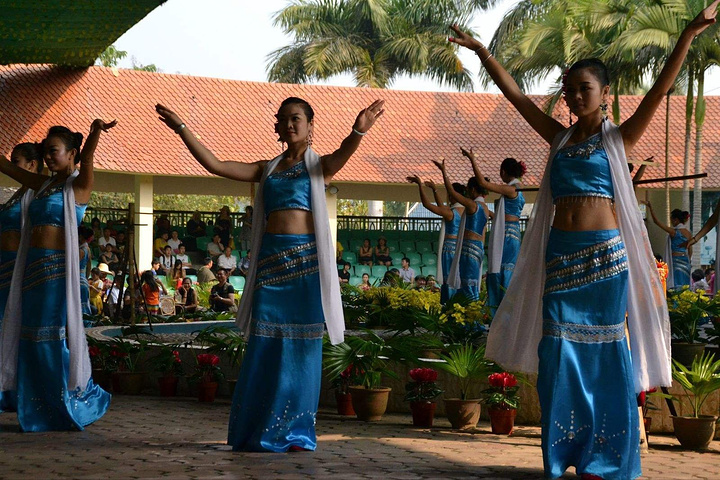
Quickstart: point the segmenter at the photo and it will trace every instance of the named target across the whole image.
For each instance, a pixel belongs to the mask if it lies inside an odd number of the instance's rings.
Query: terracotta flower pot
[[[160,391],[160,396],[167,397],[173,397],[177,395],[178,377],[170,375],[171,376],[165,376],[158,378],[159,389]]]
[[[108,392],[112,392],[112,376],[110,372],[100,369],[93,369],[92,374],[93,382],[104,390]]]
[[[143,388],[145,380],[146,374],[145,372],[115,372],[112,374],[113,386],[113,392],[115,393],[131,395],[139,395]]]
[[[410,405],[412,413],[413,423],[414,426],[424,428],[428,428],[432,427],[436,408],[436,402],[418,401],[416,402],[411,402]]]
[[[675,436],[683,447],[693,450],[702,450],[707,449],[714,436],[715,430],[715,424],[718,418],[717,416],[701,415],[697,418],[691,417],[671,416],[673,423]]]
[[[337,411],[339,415],[348,416],[355,416],[356,414],[352,404],[352,398],[350,393],[341,393],[336,391],[335,395],[337,406]]]
[[[214,402],[218,388],[218,382],[199,382],[198,385],[198,398],[199,402],[207,402],[209,403]]]
[[[450,422],[453,429],[465,429],[474,428],[478,423],[480,415],[480,408],[479,399],[461,400],[462,399],[444,399],[447,418]]]
[[[516,409],[506,409],[489,407],[488,414],[490,418],[492,434],[509,435],[512,433],[514,426],[514,422],[517,411]]]
[[[365,421],[381,421],[382,415],[386,412],[389,395],[391,388],[383,387],[376,389],[367,389],[361,386],[349,386],[352,399],[352,406],[357,415],[358,419]]]

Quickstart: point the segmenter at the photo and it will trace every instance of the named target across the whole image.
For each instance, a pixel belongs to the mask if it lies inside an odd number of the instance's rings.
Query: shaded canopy
[[[26,63],[49,63],[67,66],[85,67],[93,64],[96,58],[110,45],[125,32],[166,0],[0,0],[0,64]]]

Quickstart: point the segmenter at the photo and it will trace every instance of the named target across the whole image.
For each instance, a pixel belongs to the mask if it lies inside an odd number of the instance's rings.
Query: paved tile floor
[[[366,423],[340,417],[327,410],[319,412],[317,424],[318,451],[284,454],[233,453],[225,443],[229,402],[223,399],[213,404],[201,404],[190,398],[164,399],[157,397],[115,396],[110,410],[105,417],[82,432],[19,433],[15,415],[10,413],[0,415],[0,479],[44,480],[49,479],[147,479],[162,478],[185,479],[398,479],[525,479],[542,478],[539,427],[519,427],[511,437],[491,435],[488,424],[483,424],[473,433],[451,431],[445,418],[436,419],[436,427],[426,430],[413,428],[408,415],[388,415],[380,423]],[[710,451],[703,453],[683,451],[673,437],[656,435],[650,438],[650,452],[643,456],[644,479],[720,479],[720,442],[714,442]],[[578,478],[569,472],[562,478]]]

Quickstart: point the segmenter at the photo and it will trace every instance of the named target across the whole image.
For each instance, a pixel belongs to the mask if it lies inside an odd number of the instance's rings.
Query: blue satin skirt
[[[441,286],[441,303],[444,304],[457,292],[448,284],[449,280],[449,273],[454,257],[457,245],[457,238],[449,238],[445,237],[443,241],[443,248],[441,253],[442,265],[443,282]]]
[[[46,431],[81,430],[104,415],[110,403],[110,395],[94,383],[91,377],[84,391],[68,391],[70,353],[66,342],[67,324],[65,251],[30,248],[28,253],[22,295],[22,323],[18,359],[17,388],[18,418],[22,431]]]
[[[685,286],[689,286],[691,278],[691,265],[689,257],[687,255],[677,256],[673,255],[672,259],[673,265],[673,270],[674,288],[679,289]]]
[[[500,304],[508,287],[514,271],[521,244],[521,235],[519,221],[506,221],[502,255],[500,271],[495,273],[488,273],[486,278],[488,295],[488,303],[494,316],[495,311]]]
[[[0,254],[0,331],[2,328],[2,323],[7,303],[14,266],[17,253],[16,251],[2,251]],[[0,394],[0,412],[16,411],[17,407],[17,395],[15,391],[2,391]]]
[[[322,342],[324,331],[324,317],[322,307],[315,235],[286,235],[265,233],[262,239],[253,302],[251,331],[233,399],[229,424],[228,442],[235,451],[259,451],[286,452],[292,445],[314,451],[316,447],[315,421],[319,400],[321,380]]]
[[[639,422],[630,354],[625,334],[628,277],[626,252],[618,230],[568,232],[552,229],[546,250],[546,280],[543,301],[543,336],[539,345],[539,367],[537,388],[542,412],[542,448],[546,478],[560,478],[568,467],[575,466],[577,474],[594,474],[606,480],[635,478],[641,475],[639,448]]]
[[[460,252],[459,271],[461,283],[461,289],[457,292],[462,294],[471,301],[475,301],[479,299],[480,280],[484,249],[483,242],[465,238]]]

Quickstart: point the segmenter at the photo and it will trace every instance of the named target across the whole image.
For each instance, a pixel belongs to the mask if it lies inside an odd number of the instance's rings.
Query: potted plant
[[[668,292],[667,300],[673,340],[672,345],[672,357],[686,366],[690,366],[694,358],[704,352],[705,343],[699,336],[699,326],[712,318],[720,316],[720,301],[708,296],[701,290],[694,292],[690,291],[688,287],[683,287],[682,289]]]
[[[353,408],[360,420],[369,421],[377,421],[381,419],[387,408],[388,399],[391,388],[381,386],[382,375],[386,375],[397,379],[397,375],[388,368],[388,362],[395,359],[396,353],[383,339],[371,330],[363,330],[365,337],[351,336],[346,337],[345,342],[335,345],[326,344],[324,359],[325,367],[331,377],[337,376],[351,365],[355,366],[354,385],[347,387],[351,394]]]
[[[179,377],[183,375],[183,366],[178,349],[179,345],[169,345],[163,344],[157,354],[150,359],[150,363],[154,370],[162,374],[158,379],[160,395],[166,397],[171,397],[176,395]]]
[[[110,349],[108,344],[87,336],[88,346],[88,350],[91,362],[92,370],[92,376],[94,383],[110,393],[112,390],[112,371],[114,368],[113,362],[110,361]]]
[[[232,369],[239,370],[241,364],[246,350],[246,342],[238,330],[222,326],[210,326],[198,332],[193,341],[193,342],[207,347],[207,352],[216,354],[225,358]],[[237,382],[237,374],[227,380],[231,394],[231,396]]]
[[[426,428],[432,427],[436,405],[433,400],[443,392],[436,383],[438,372],[431,368],[416,368],[409,371],[412,381],[406,384],[406,391],[405,400],[410,402],[414,426]]]
[[[447,417],[454,429],[461,429],[474,428],[477,424],[480,414],[480,399],[471,397],[470,387],[473,381],[490,373],[494,367],[493,363],[484,358],[485,347],[468,343],[454,346],[447,354],[440,355],[444,363],[434,363],[433,365],[457,377],[460,385],[460,398],[448,398],[444,399]]]
[[[190,381],[198,385],[198,400],[201,402],[214,402],[217,391],[219,382],[223,380],[224,376],[219,365],[220,359],[217,355],[209,353],[205,353],[196,355],[197,361],[194,372],[190,377]]]
[[[110,344],[110,359],[116,367],[112,374],[113,393],[136,395],[140,394],[144,385],[146,374],[142,360],[147,343],[146,341],[140,339],[134,340],[130,340],[123,337],[116,337]]]
[[[652,419],[649,415],[649,410],[660,410],[650,399],[650,397],[663,398],[668,398],[672,399],[672,396],[660,392],[655,388],[641,392],[638,396],[638,406],[641,408],[646,439],[649,441],[649,436],[652,424]]]
[[[345,416],[355,416],[356,414],[353,408],[352,403],[351,395],[349,391],[349,387],[357,375],[354,365],[349,365],[343,372],[331,379],[331,387],[334,388],[338,414]]]
[[[714,436],[716,423],[719,417],[715,415],[701,415],[702,407],[710,394],[720,389],[720,360],[714,361],[714,355],[707,353],[693,359],[690,368],[673,359],[673,378],[683,389],[692,409],[692,416],[672,416],[675,434],[681,445],[689,449],[698,450],[707,449]]]
[[[513,374],[506,372],[494,373],[488,376],[489,388],[482,391],[482,403],[488,406],[488,414],[490,418],[492,433],[496,434],[511,435],[514,426],[514,422],[520,398],[516,395],[519,388],[517,379]]]

